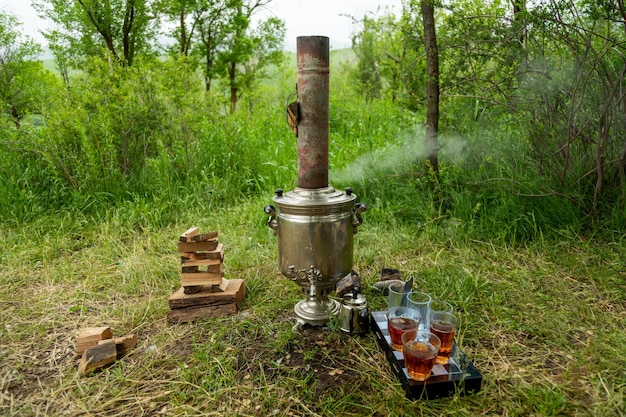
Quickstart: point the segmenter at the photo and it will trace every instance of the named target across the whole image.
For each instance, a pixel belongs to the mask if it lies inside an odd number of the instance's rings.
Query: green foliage
[[[71,66],[76,69],[81,68],[89,61],[89,57],[109,58],[124,66],[132,66],[136,55],[150,54],[156,33],[156,22],[151,8],[153,0],[112,0],[104,2],[93,0],[33,0],[33,5],[41,16],[55,23],[56,27],[44,33],[61,67]]]
[[[358,34],[354,35],[352,42],[354,51],[358,59],[354,71],[356,84],[363,94],[366,100],[369,100],[380,97],[382,92],[382,80],[379,65],[379,53],[377,50],[377,34],[381,32],[375,26],[376,21],[365,16],[362,22],[363,28]]]
[[[49,72],[45,71],[43,65],[36,57],[42,52],[42,48],[31,39],[21,34],[21,25],[14,16],[0,12],[0,124],[4,124],[4,120],[9,120],[18,128],[27,116],[32,113],[40,113],[49,100],[50,90],[55,87],[55,81]]]
[[[283,51],[283,42],[285,31],[285,25],[283,21],[273,17],[258,21],[253,25],[253,19],[269,2],[263,2],[235,0],[180,0],[175,2],[165,1],[157,1],[157,10],[176,26],[172,34],[177,43],[170,48],[170,52],[174,55],[188,56],[201,67],[204,75],[206,91],[210,91],[216,81],[222,81],[219,85],[228,99],[231,113],[235,111],[238,100],[245,94],[252,94],[256,84],[264,78],[269,67],[280,64],[285,58]]]

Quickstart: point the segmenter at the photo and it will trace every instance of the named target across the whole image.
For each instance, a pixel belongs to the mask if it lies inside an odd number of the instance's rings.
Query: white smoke
[[[413,171],[417,163],[426,159],[425,140],[425,130],[423,126],[416,126],[410,131],[400,135],[395,141],[390,140],[391,144],[383,148],[361,155],[346,167],[335,169],[331,169],[329,174],[332,182],[343,183],[352,183],[361,181],[372,176],[391,175],[398,175]],[[445,137],[439,134],[439,158],[457,160],[462,157],[466,148],[466,143],[463,139],[456,137]]]

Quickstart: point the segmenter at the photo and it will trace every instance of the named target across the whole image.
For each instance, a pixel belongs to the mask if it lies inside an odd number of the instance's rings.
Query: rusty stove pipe
[[[297,37],[297,82],[299,114],[297,148],[298,154],[298,187],[309,189],[318,189],[327,187],[329,183],[328,176],[329,120],[329,38],[324,36]]]

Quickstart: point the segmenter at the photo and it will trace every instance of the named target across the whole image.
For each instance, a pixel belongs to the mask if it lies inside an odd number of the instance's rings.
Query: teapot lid
[[[359,307],[357,306],[363,306],[367,304],[366,298],[361,293],[357,293],[355,297],[352,293],[348,293],[344,295],[343,300],[344,305]]]

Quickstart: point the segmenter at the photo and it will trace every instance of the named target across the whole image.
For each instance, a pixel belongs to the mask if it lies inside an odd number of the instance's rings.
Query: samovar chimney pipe
[[[329,108],[329,38],[324,36],[305,36],[297,38],[297,91],[299,112],[297,145],[298,161],[298,187],[309,189],[319,189],[328,187]]]

